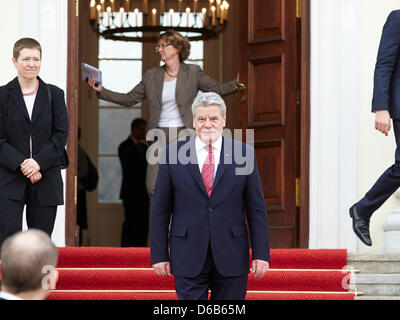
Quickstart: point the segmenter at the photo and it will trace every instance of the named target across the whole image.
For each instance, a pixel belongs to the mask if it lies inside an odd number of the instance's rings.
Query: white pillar
[[[348,209],[357,197],[357,112],[358,90],[357,85],[358,65],[357,61],[358,53],[357,0],[311,0],[311,128],[310,151],[310,233],[309,248],[346,248],[354,251],[357,243],[352,230]]]
[[[384,252],[400,252],[400,207],[398,207],[386,217],[383,223],[383,229],[384,231],[383,236]],[[396,198],[400,200],[400,188],[395,194]]]

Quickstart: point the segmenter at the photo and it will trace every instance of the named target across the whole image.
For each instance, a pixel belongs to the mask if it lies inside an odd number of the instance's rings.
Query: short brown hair
[[[180,34],[180,33],[173,30],[169,30],[164,33],[160,35],[160,40],[163,40],[172,45],[179,50],[179,53],[180,61],[184,61],[188,58],[190,54],[190,50],[191,46],[189,40],[185,37]]]
[[[26,49],[37,49],[40,51],[40,55],[42,55],[42,51],[40,43],[34,39],[30,38],[23,38],[19,40],[14,44],[13,53],[13,57],[17,60],[19,56],[21,50]]]

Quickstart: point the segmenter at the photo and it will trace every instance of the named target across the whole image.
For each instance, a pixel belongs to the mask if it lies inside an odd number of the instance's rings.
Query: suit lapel
[[[32,114],[31,124],[33,125],[38,118],[40,114],[43,110],[46,105],[50,103],[48,94],[47,89],[47,85],[42,81],[40,80],[39,87],[36,97],[33,109]]]
[[[229,140],[227,141],[223,136],[222,138],[222,142],[220,158],[220,162],[218,166],[216,174],[213,185],[213,191],[219,182],[224,173],[226,168],[227,168],[228,164],[232,164],[232,149],[229,145],[231,141]],[[212,195],[214,193],[211,193],[211,197]]]
[[[199,168],[198,162],[195,145],[195,136],[192,136],[188,142],[186,142],[190,145],[188,145],[189,148],[186,153],[186,156],[190,158],[190,162],[186,165],[192,177],[195,182],[206,196],[208,197],[208,195],[205,189],[204,185]]]
[[[154,83],[156,90],[156,91],[160,106],[162,105],[162,98],[163,88],[164,78],[165,66],[164,66],[162,67],[161,67],[155,72],[154,77]]]
[[[10,82],[9,87],[9,93],[14,103],[27,120],[30,121],[29,115],[26,106],[18,80],[18,78],[15,78],[14,80]]]
[[[179,95],[184,83],[187,76],[188,67],[185,63],[181,62],[180,65],[178,72],[176,88],[176,92],[175,97],[178,105],[180,102]]]

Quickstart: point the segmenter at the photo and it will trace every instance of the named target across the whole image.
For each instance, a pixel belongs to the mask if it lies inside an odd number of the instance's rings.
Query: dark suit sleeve
[[[253,171],[248,176],[247,183],[244,195],[248,225],[251,237],[252,251],[252,259],[258,259],[270,262],[269,230],[268,220],[263,191],[253,148],[248,147],[246,153],[248,155],[247,159],[253,159],[254,163]]]
[[[380,110],[388,110],[390,103],[390,94],[392,77],[398,59],[400,44],[400,11],[393,11],[389,16],[383,28],[374,75],[374,87],[372,107],[372,112]]]
[[[56,93],[53,98],[52,105],[53,118],[52,119],[52,135],[49,141],[45,143],[41,149],[37,154],[33,155],[33,157],[38,163],[43,171],[51,167],[60,165],[61,161],[64,156],[64,150],[66,143],[68,135],[68,119],[65,101],[64,94],[63,90],[57,88],[57,90],[52,90],[53,93]]]
[[[197,74],[197,79],[198,87],[201,91],[206,92],[213,92],[217,93],[222,96],[226,96],[234,93],[238,91],[237,86],[238,84],[236,80],[233,80],[229,82],[222,83],[215,80],[210,77],[206,74],[199,67]]]
[[[151,264],[169,261],[168,242],[169,227],[173,204],[173,189],[172,180],[170,174],[170,169],[168,163],[164,164],[160,163],[156,183],[154,196],[153,196],[150,220],[151,254]],[[166,147],[162,152],[168,154]],[[163,154],[160,159],[165,159]]]
[[[11,145],[8,142],[6,133],[4,125],[5,121],[3,111],[2,101],[0,99],[0,164],[8,168],[13,171],[16,171],[25,159],[25,157]]]

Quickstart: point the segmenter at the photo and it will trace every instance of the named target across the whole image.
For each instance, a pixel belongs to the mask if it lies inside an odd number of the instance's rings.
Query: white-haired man
[[[181,141],[167,146],[161,159],[166,161],[160,163],[151,213],[151,262],[156,273],[161,276],[168,276],[174,274],[176,291],[179,298],[187,300],[204,300],[208,298],[208,292],[211,288],[211,300],[240,300],[245,298],[247,289],[247,278],[249,271],[249,245],[246,218],[248,223],[252,247],[252,268],[256,278],[260,277],[267,271],[269,264],[269,229],[262,187],[255,159],[254,149],[243,143],[222,137],[222,132],[226,122],[226,107],[222,98],[216,93],[199,93],[193,104],[193,125],[197,134],[187,141]],[[246,162],[236,160],[235,154],[246,155]],[[254,164],[244,171],[248,161]],[[170,243],[170,258],[168,249]]]

